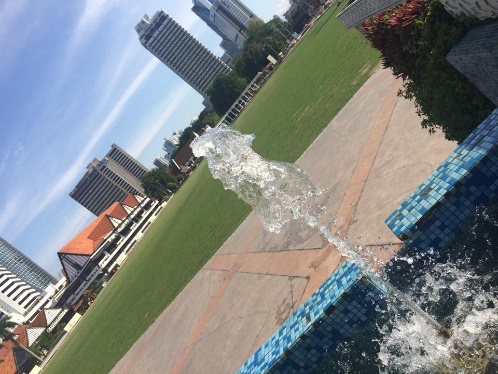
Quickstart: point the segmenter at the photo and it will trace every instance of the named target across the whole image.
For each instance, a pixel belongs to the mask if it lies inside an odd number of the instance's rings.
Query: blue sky
[[[161,7],[219,57],[222,53],[218,45],[221,39],[191,12],[192,1],[121,0],[41,1],[17,0],[0,2],[0,121],[1,127],[0,148],[0,235],[54,275],[61,269],[56,252],[95,217],[69,197],[69,193],[84,173],[87,164],[95,157],[102,158],[115,142],[150,169],[154,157],[161,154],[162,139],[177,129],[183,128],[203,109],[200,96],[139,44],[134,26],[146,12],[150,17]],[[266,22],[275,14],[282,14],[288,7],[288,0],[245,0],[245,4]]]

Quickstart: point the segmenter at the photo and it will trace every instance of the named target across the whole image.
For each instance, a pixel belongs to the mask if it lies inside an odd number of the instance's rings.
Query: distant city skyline
[[[163,139],[177,129],[188,126],[191,119],[203,109],[201,97],[173,73],[164,68],[137,40],[134,27],[142,15],[162,8],[219,57],[223,53],[219,45],[221,39],[191,11],[192,2],[167,2],[155,0],[126,0],[61,2],[17,0],[0,3],[0,47],[6,52],[0,61],[0,89],[2,134],[0,145],[0,235],[53,275],[61,271],[56,252],[95,217],[68,196],[94,156],[105,154],[112,143],[116,143],[149,168],[162,147]],[[254,0],[246,4],[266,22],[276,13],[283,14],[289,3],[279,0]],[[28,13],[31,22],[24,22]]]

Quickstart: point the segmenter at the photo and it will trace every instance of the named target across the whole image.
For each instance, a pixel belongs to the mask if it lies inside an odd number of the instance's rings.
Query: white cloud
[[[171,89],[172,93],[167,96],[164,100],[157,105],[150,119],[149,119],[138,127],[140,130],[137,135],[138,136],[133,137],[133,142],[127,146],[127,151],[135,157],[141,154],[152,140],[156,137],[163,127],[165,123],[177,109],[190,91],[192,89],[186,84],[181,84],[180,89]]]
[[[120,53],[118,54],[114,51],[110,51],[108,55],[103,59],[106,61],[106,65],[99,73],[99,78],[96,79],[95,87],[99,94],[99,99],[94,111],[94,114],[99,114],[103,108],[107,106],[109,100],[115,92],[118,85],[122,83],[125,78],[125,73],[129,74],[130,67],[137,62],[137,53],[140,52],[140,48],[142,48],[137,40],[131,39],[124,47],[120,48]]]
[[[18,188],[13,194],[8,197],[5,204],[2,208],[2,213],[0,216],[0,232],[5,232],[7,228],[11,229],[8,231],[12,232],[12,224],[16,219],[19,215],[19,212],[23,211],[23,207],[25,199],[23,191]],[[8,237],[14,236],[13,234]]]
[[[74,30],[70,47],[71,51],[77,48],[99,28],[100,24],[108,13],[117,5],[117,0],[86,0],[83,12],[82,13]]]
[[[56,182],[45,189],[36,191],[30,186],[25,190],[17,190],[16,196],[8,198],[8,203],[0,218],[0,232],[4,232],[8,226],[11,240],[14,240],[25,228],[29,226],[34,219],[58,198],[64,195],[80,174],[88,162],[88,159],[95,147],[102,138],[116,122],[122,113],[131,97],[133,96],[158,65],[158,60],[152,57],[149,62],[123,93],[112,108],[88,141],[85,142],[85,146],[82,150],[78,152],[78,156],[69,168],[61,175],[55,178]],[[28,201],[31,201],[31,207],[22,209],[26,214],[19,217],[19,209],[23,204],[25,207]]]
[[[4,1],[0,6],[0,48],[2,51],[2,56],[0,59],[0,73],[5,74],[8,69],[15,60],[21,49],[25,44],[36,23],[37,22],[25,22],[23,19],[23,14],[27,8],[27,1],[23,0],[17,0],[15,1]],[[13,37],[13,30],[15,30],[15,37]]]
[[[274,13],[280,16],[284,16],[282,15],[289,9],[290,5],[289,0],[280,0]]]

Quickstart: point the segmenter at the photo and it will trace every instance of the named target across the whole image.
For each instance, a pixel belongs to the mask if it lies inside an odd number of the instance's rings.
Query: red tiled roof
[[[178,152],[174,158],[173,159],[173,163],[174,167],[173,169],[178,169],[179,172],[181,167],[186,165],[189,159],[193,156],[193,152],[190,146],[192,142],[196,137],[193,133],[190,138],[185,144]],[[197,136],[202,136],[206,130],[206,129],[202,128],[197,134],[199,135]]]
[[[105,211],[100,215],[61,249],[57,252],[61,253],[85,255],[91,255],[98,247],[104,238],[115,228],[109,218],[110,217],[114,217],[120,219],[126,218],[127,214],[120,202],[115,202]]]
[[[16,341],[20,344],[25,345],[23,346],[28,346],[27,327],[29,327],[29,325],[18,325],[12,332],[13,335],[17,335]]]
[[[133,194],[128,194],[124,200],[123,199],[122,204],[126,205],[133,208],[140,204]]]
[[[180,167],[185,165],[189,159],[193,154],[193,152],[190,146],[195,137],[192,135],[191,137],[179,151],[173,159],[174,163]]]
[[[45,327],[47,326],[47,322],[44,310],[42,309],[37,315],[32,322],[31,322],[29,326],[32,327]]]
[[[14,374],[17,370],[13,353],[13,349],[16,345],[15,343],[9,340],[4,340],[6,341],[1,342],[0,351],[0,373],[5,374]]]

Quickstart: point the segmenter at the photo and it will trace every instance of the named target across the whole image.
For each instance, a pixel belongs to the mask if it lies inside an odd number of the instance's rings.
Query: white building
[[[193,36],[166,13],[160,9],[151,19],[146,14],[135,27],[142,45],[200,94],[207,100],[207,89],[218,75],[222,74],[226,74],[231,71],[230,67],[223,62],[199,42]]]
[[[11,321],[20,324],[24,323],[33,319],[42,308],[50,307],[56,304],[54,296],[58,291],[64,287],[65,283],[63,279],[48,285],[44,290],[40,292],[0,265],[0,314],[7,315]]]
[[[90,286],[94,280],[106,274],[113,272],[126,257],[136,244],[139,236],[148,229],[151,222],[155,218],[162,208],[161,203],[136,195],[129,194],[123,201],[114,203],[61,249],[57,252],[62,265],[64,274],[67,280],[67,285],[62,294],[58,296],[58,306],[73,306]]]
[[[23,323],[30,320],[42,307],[51,305],[53,296],[57,288],[64,284],[58,284],[56,279],[5,240],[0,237],[0,317],[4,315],[9,316],[12,321],[18,323]]]
[[[247,36],[247,24],[253,18],[258,18],[255,14],[240,1],[236,0],[193,0],[193,6],[192,11],[198,15],[205,23],[223,39],[220,45],[230,56],[234,57],[242,52],[244,42]]]
[[[165,153],[164,159],[169,163],[171,160],[172,153],[176,150],[179,144],[180,138],[183,132],[183,130],[177,130],[173,132],[173,134],[168,138],[164,138],[163,149]]]
[[[158,168],[169,168],[169,161],[164,158],[160,156],[159,156],[155,158],[153,162],[154,166],[155,166]]]

